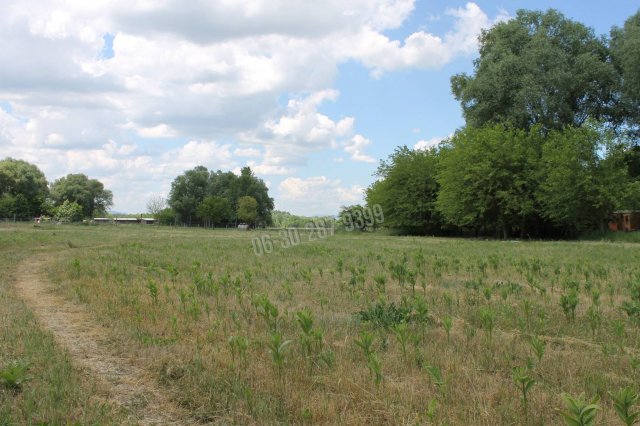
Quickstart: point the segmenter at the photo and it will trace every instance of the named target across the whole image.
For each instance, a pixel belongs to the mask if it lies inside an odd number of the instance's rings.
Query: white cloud
[[[448,9],[445,13],[454,18],[454,28],[443,37],[422,31],[418,31],[411,34],[403,41],[393,40],[375,29],[365,26],[357,33],[340,44],[340,51],[345,57],[358,59],[366,66],[371,69],[374,76],[379,77],[386,72],[408,68],[431,69],[438,69],[450,62],[457,56],[471,54],[477,50],[478,42],[478,36],[482,30],[490,27],[495,23],[475,3],[469,2],[464,8]],[[500,15],[497,20],[505,20],[505,15]]]
[[[336,215],[341,206],[362,203],[364,198],[364,188],[357,185],[346,186],[338,179],[333,180],[323,176],[317,176],[308,178],[289,177],[283,180],[278,186],[278,192],[275,198],[276,208],[289,211],[295,214],[308,215],[310,211],[319,214]]]
[[[375,163],[377,161],[375,159],[363,153],[365,147],[371,144],[370,140],[359,134],[356,134],[355,136],[345,143],[344,151],[350,154],[352,160],[359,162]]]
[[[375,162],[363,151],[371,142],[365,136],[355,133],[355,116],[333,117],[320,111],[321,104],[337,100],[339,92],[331,89],[340,65],[355,59],[377,76],[405,68],[431,69],[440,67],[456,57],[475,51],[478,31],[492,22],[474,2],[447,12],[453,28],[442,36],[419,30],[400,41],[386,35],[390,29],[401,27],[414,10],[414,0],[327,0],[319,3],[282,0],[227,0],[211,2],[96,0],[89,2],[65,1],[5,0],[0,15],[0,100],[11,104],[11,113],[0,108],[0,152],[38,164],[51,180],[71,172],[83,172],[109,183],[114,192],[117,210],[137,210],[144,207],[139,195],[168,190],[172,177],[199,164],[212,168],[233,169],[250,163],[258,174],[287,176],[305,164],[310,156],[322,150],[346,151],[352,161]],[[113,34],[113,58],[101,56],[106,33]],[[292,97],[285,108],[278,108],[278,98]],[[354,187],[335,189],[334,193],[353,194]]]
[[[237,148],[233,151],[233,155],[239,157],[258,157],[261,155],[261,151],[257,149],[253,148]]]
[[[451,136],[447,136],[449,137],[436,137],[426,140],[421,140],[417,142],[414,146],[414,150],[427,150],[431,148],[436,147],[444,140]]]
[[[341,143],[345,143],[345,150],[351,154],[352,158],[357,161],[368,161],[366,156],[360,150],[370,142],[360,135],[356,135],[351,141],[342,142],[353,133],[354,117],[345,117],[335,121],[317,110],[324,101],[334,101],[339,97],[339,92],[335,90],[323,90],[289,100],[286,109],[280,117],[266,121],[256,130],[239,134],[238,138],[242,143],[260,146],[264,148],[263,156],[260,163],[253,162],[249,164],[266,174],[289,175],[292,171],[291,167],[304,165],[308,156],[312,153],[325,149],[338,149]]]

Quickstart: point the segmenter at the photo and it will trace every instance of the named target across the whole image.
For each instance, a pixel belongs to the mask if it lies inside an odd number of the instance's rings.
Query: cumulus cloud
[[[202,163],[213,168],[233,169],[249,163],[258,173],[286,176],[305,164],[309,156],[324,149],[347,153],[349,161],[374,162],[365,151],[372,141],[355,131],[355,116],[333,117],[320,111],[322,103],[336,101],[340,93],[332,89],[340,64],[356,60],[377,76],[405,68],[434,69],[476,50],[476,35],[493,22],[474,2],[446,12],[453,28],[442,36],[419,30],[400,41],[388,37],[388,30],[401,27],[414,11],[414,0],[329,0],[315,3],[284,0],[243,0],[208,2],[97,0],[89,2],[66,0],[6,0],[0,18],[0,102],[11,105],[7,110],[0,108],[0,152],[36,163],[52,179],[70,172],[85,172],[110,184],[115,194],[116,208],[136,210],[145,205],[132,191],[144,194],[167,190],[174,175]],[[284,108],[277,106],[282,97],[291,98]],[[347,188],[345,194],[353,194],[353,188]]]
[[[364,198],[364,188],[358,185],[344,185],[340,179],[333,180],[323,176],[317,176],[308,178],[290,177],[283,180],[278,186],[278,192],[276,196],[276,208],[290,211],[297,214],[309,214],[309,212],[332,215],[339,211],[341,206],[362,203]]]
[[[353,133],[355,121],[353,117],[345,117],[338,120],[334,120],[318,111],[319,106],[326,101],[334,101],[339,97],[339,92],[335,90],[322,90],[303,97],[295,98],[288,101],[286,109],[281,116],[276,119],[266,121],[257,130],[240,133],[238,137],[242,143],[257,145],[264,147],[263,157],[260,163],[252,162],[252,166],[266,174],[283,175],[291,173],[291,167],[304,165],[309,154],[324,149],[335,149],[343,145],[346,152],[350,154],[354,161],[371,162],[375,160],[363,153],[363,149],[372,142],[359,134],[349,138]]]
[[[414,146],[414,150],[427,150],[431,148],[436,147],[443,141],[448,138],[452,136],[450,135],[446,137],[436,137],[426,140],[419,140]]]

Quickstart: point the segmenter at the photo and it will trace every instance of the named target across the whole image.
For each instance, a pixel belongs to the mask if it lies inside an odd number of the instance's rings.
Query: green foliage
[[[459,74],[452,77],[452,91],[462,107],[467,125],[477,127],[495,123],[505,123],[521,129],[529,129],[539,124],[546,130],[561,129],[567,126],[580,126],[589,118],[597,119],[606,115],[608,106],[613,99],[617,80],[617,73],[610,61],[608,49],[603,40],[597,37],[593,30],[580,23],[569,20],[559,12],[551,9],[546,12],[519,10],[515,18],[498,24],[480,35],[480,56],[474,63],[474,75]]]
[[[610,43],[613,62],[619,73],[621,78],[621,98],[619,103],[616,117],[620,122],[624,122],[633,128],[637,132],[640,125],[640,75],[637,73],[640,68],[640,55],[637,54],[640,49],[640,11],[626,20],[623,28],[613,28],[611,32],[611,39]]]
[[[29,364],[17,361],[13,361],[6,366],[0,369],[0,385],[5,388],[11,390],[19,390],[22,384],[32,379],[27,373],[29,368]]]
[[[65,200],[62,204],[55,209],[55,218],[63,222],[80,222],[83,218],[83,208],[78,203]]]
[[[268,344],[269,351],[273,362],[277,368],[279,376],[282,376],[282,372],[286,359],[285,355],[287,347],[294,341],[290,340],[284,340],[282,334],[279,332],[273,332],[271,335],[271,340]]]
[[[407,357],[407,344],[412,334],[408,324],[403,322],[392,326],[391,329],[398,342],[401,345],[403,357],[406,363]]]
[[[49,192],[46,179],[44,175],[38,167],[25,161],[9,158],[0,161],[0,218],[13,218],[15,214],[17,219],[28,219],[33,217],[42,213],[42,207]]]
[[[525,414],[525,418],[528,419],[528,393],[532,386],[537,382],[531,377],[529,369],[525,367],[518,367],[513,369],[512,379],[521,392],[522,395],[523,407]]]
[[[579,129],[572,128],[551,132],[544,144],[541,161],[540,173],[544,176],[537,193],[537,198],[541,205],[541,214],[556,225],[564,229],[569,236],[574,236],[592,229],[604,229],[605,223],[622,198],[625,185],[628,180],[626,166],[623,160],[621,147],[613,145],[607,133],[593,128],[584,127]]]
[[[479,313],[480,321],[487,334],[489,344],[493,343],[492,342],[493,331],[495,324],[495,317],[496,317],[495,313],[491,308],[487,307],[481,307]]]
[[[374,339],[373,335],[363,330],[360,334],[360,339],[354,339],[354,343],[361,348],[366,358],[368,358],[373,352],[373,343]]]
[[[640,415],[639,411],[632,412],[634,405],[636,405],[638,400],[638,394],[628,387],[621,389],[617,392],[608,392],[612,399],[615,411],[618,416],[625,425],[630,426],[636,423]]]
[[[440,233],[442,222],[435,207],[435,203],[439,188],[436,178],[438,170],[438,154],[435,149],[423,150],[412,150],[404,146],[396,149],[386,161],[381,161],[376,174],[379,178],[366,191],[367,205],[380,205],[385,215],[384,226],[415,234]]]
[[[271,330],[275,331],[277,327],[279,314],[279,310],[275,305],[271,303],[267,296],[263,295],[255,296],[252,302],[259,316],[263,317],[267,325]]]
[[[254,224],[258,216],[258,204],[256,199],[250,196],[243,196],[238,199],[237,210],[237,217],[239,221],[250,224]]]
[[[387,329],[393,326],[410,321],[412,309],[406,306],[396,306],[394,302],[388,303],[382,301],[378,301],[367,309],[359,312],[358,313],[359,318],[364,322],[370,322],[375,326]]]
[[[310,366],[313,364],[314,360],[321,357],[323,346],[323,336],[321,331],[313,327],[314,322],[312,313],[308,310],[305,309],[296,313],[296,320],[301,328],[302,334],[300,341],[301,344],[306,357],[309,358]]]
[[[349,206],[343,206],[338,214],[340,223],[343,224],[345,230],[350,231],[356,230],[359,231],[365,231],[374,228],[375,222],[368,218],[368,211],[364,206],[358,205],[353,205]]]
[[[450,332],[452,328],[453,322],[452,317],[450,316],[445,316],[442,320],[442,324],[446,332],[447,338],[447,342],[450,343]]]
[[[249,340],[244,336],[235,336],[231,335],[227,341],[231,351],[234,362],[238,356],[245,367],[247,362],[246,354],[249,344]]]
[[[205,225],[227,224],[233,217],[233,209],[228,199],[220,196],[208,196],[197,206],[197,216],[204,221]]]
[[[310,223],[320,223],[330,227],[336,220],[330,216],[311,217],[294,215],[288,212],[275,210],[271,213],[273,226],[279,228],[303,228]]]
[[[529,343],[538,361],[538,363],[540,363],[545,351],[546,345],[544,341],[540,339],[536,336],[531,336],[530,340],[529,338]]]
[[[577,291],[574,289],[570,289],[567,293],[562,295],[559,302],[565,316],[569,321],[575,321],[575,310],[578,304],[579,300]]]
[[[425,367],[430,378],[437,387],[440,388],[445,384],[445,381],[442,375],[441,369],[438,367],[429,365]]]
[[[482,232],[507,237],[515,231],[524,236],[528,231],[529,220],[537,213],[534,195],[537,184],[537,162],[541,141],[536,131],[528,132],[498,125],[490,127],[478,128],[466,127],[455,134],[446,144],[441,153],[438,181],[440,188],[437,200],[437,206],[447,222],[458,227],[474,228]]]
[[[586,401],[584,394],[582,394],[575,398],[568,394],[564,393],[562,395],[567,410],[560,412],[566,424],[570,426],[591,426],[596,424],[595,420],[597,412],[600,408],[598,404],[599,398],[596,397],[590,401]]]
[[[172,184],[168,200],[169,205],[175,213],[178,221],[187,224],[192,224],[197,217],[203,217],[205,221],[231,220],[236,217],[239,205],[239,199],[246,196],[254,199],[257,204],[254,212],[253,203],[251,208],[245,208],[250,217],[237,218],[250,223],[257,222],[270,224],[273,207],[273,199],[268,196],[268,190],[263,181],[255,176],[249,167],[242,167],[240,177],[231,172],[209,171],[203,166],[198,166],[175,178]],[[218,197],[226,199],[231,210],[230,216],[225,204],[217,198],[215,202],[210,201],[199,211],[199,207],[207,197]]]
[[[56,206],[62,206],[65,202],[75,203],[81,206],[83,217],[91,217],[99,215],[104,215],[113,204],[112,200],[113,196],[111,191],[104,188],[104,185],[99,181],[95,179],[89,179],[85,174],[70,174],[57,180],[51,185],[51,196]]]
[[[174,211],[170,208],[164,208],[158,213],[157,218],[159,224],[162,225],[174,225],[176,221],[176,216]]]
[[[379,357],[377,353],[370,353],[367,358],[367,365],[369,369],[371,375],[373,376],[376,387],[380,385],[384,379],[382,372],[382,365]]]

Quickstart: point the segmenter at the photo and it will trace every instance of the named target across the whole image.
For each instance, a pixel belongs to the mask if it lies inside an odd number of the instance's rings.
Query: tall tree
[[[18,218],[25,219],[41,214],[43,204],[49,192],[47,181],[44,175],[38,167],[25,161],[9,158],[0,161],[0,217],[13,217],[14,215]]]
[[[271,212],[274,207],[274,200],[268,196],[268,189],[263,181],[255,176],[249,167],[245,167],[241,169],[241,173],[237,180],[237,193],[238,197],[249,196],[254,198],[257,203],[257,215],[256,220],[264,223],[268,225],[272,223]]]
[[[233,210],[231,204],[228,199],[220,196],[208,196],[198,206],[197,211],[198,217],[204,221],[206,226],[226,224],[232,220],[233,216]]]
[[[503,123],[522,129],[529,129],[535,125],[541,125],[543,130],[560,129],[566,126],[581,126],[588,118],[599,119],[610,114],[616,88],[617,74],[609,59],[609,50],[604,40],[595,36],[594,31],[580,23],[568,19],[554,9],[546,12],[520,10],[514,19],[500,23],[480,35],[480,56],[474,63],[474,75],[459,74],[451,77],[452,90],[457,100],[461,103],[468,126],[478,127],[493,123]]]
[[[256,220],[258,217],[258,203],[256,199],[250,196],[243,196],[238,199],[237,208],[237,217],[239,221],[252,225],[255,224]]]
[[[442,225],[440,216],[436,210],[435,205],[439,185],[436,179],[438,168],[438,151],[434,148],[427,150],[412,150],[404,146],[399,148],[385,161],[381,161],[376,174],[379,179],[372,184],[366,191],[367,204],[371,206],[377,204],[381,206],[385,217],[384,226],[414,234],[439,233]]]
[[[176,213],[180,222],[191,224],[194,219],[203,217],[198,211],[200,204],[208,197],[221,197],[227,199],[232,207],[232,211],[237,211],[238,201],[242,196],[249,196],[257,201],[257,214],[255,221],[271,224],[271,212],[274,208],[273,199],[268,196],[268,189],[263,181],[255,176],[249,167],[242,168],[239,176],[231,172],[213,171],[209,172],[204,166],[197,166],[174,179],[169,197],[169,205]]]
[[[621,76],[621,91],[618,115],[619,121],[624,122],[631,127],[634,132],[636,140],[640,137],[640,11],[627,19],[623,28],[613,28],[611,32],[611,50],[613,61]]]
[[[495,125],[482,128],[467,127],[457,132],[441,150],[440,167],[438,175],[440,190],[437,200],[437,207],[449,224],[464,228],[470,228],[482,233],[505,237],[517,233],[521,235],[527,234],[530,221],[535,219],[536,213],[535,193],[537,186],[537,169],[540,156],[541,138],[536,128],[531,132]]]
[[[168,202],[171,208],[176,212],[179,221],[190,225],[196,214],[197,206],[203,201],[207,194],[210,178],[210,174],[206,167],[202,166],[198,166],[193,169],[187,171],[183,174],[175,178],[172,184]]]
[[[89,217],[104,214],[113,204],[112,200],[113,196],[111,191],[104,188],[104,184],[95,179],[89,179],[85,174],[69,174],[57,180],[51,185],[51,196],[56,206],[61,206],[65,201],[74,202],[82,207],[82,212],[84,217]]]
[[[583,232],[599,228],[603,230],[611,212],[620,205],[620,201],[624,199],[628,184],[628,174],[621,147],[614,144],[608,134],[589,127],[578,129],[572,128],[552,132],[546,140],[543,148],[541,174],[545,178],[541,181],[537,196],[542,206],[542,214],[564,230],[567,236],[576,236]]]

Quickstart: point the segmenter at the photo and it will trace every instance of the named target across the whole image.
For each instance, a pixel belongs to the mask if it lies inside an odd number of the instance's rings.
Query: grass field
[[[110,328],[110,345],[118,354],[145,369],[165,392],[197,422],[252,424],[562,424],[561,410],[567,411],[562,395],[599,397],[596,424],[620,424],[610,394],[628,386],[637,390],[640,377],[640,245],[629,242],[520,242],[401,237],[351,233],[328,235],[310,242],[307,234],[301,234],[301,244],[283,249],[277,232],[270,233],[274,251],[256,256],[251,240],[261,232],[219,231],[185,228],[0,225],[0,369],[16,361],[28,364],[29,379],[16,390],[0,390],[0,424],[79,422],[83,424],[121,423],[127,416],[86,373],[74,366],[66,350],[54,344],[51,334],[40,329],[26,305],[19,300],[12,288],[18,262],[43,253],[53,257],[46,276],[60,295],[89,309],[96,321]]]

